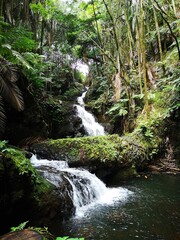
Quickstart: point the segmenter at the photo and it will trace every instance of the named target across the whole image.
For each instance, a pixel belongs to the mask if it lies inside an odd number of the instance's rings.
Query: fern
[[[129,100],[127,99],[121,99],[120,102],[112,106],[112,107],[105,113],[111,116],[113,115],[113,117],[122,116],[124,116],[128,114],[127,107],[126,108],[125,103]]]
[[[22,223],[16,227],[11,227],[11,230],[12,232],[22,230],[24,229],[26,225],[29,221],[27,221]]]
[[[18,63],[24,67],[28,69],[32,69],[32,68],[28,62],[26,61],[20,53],[12,49],[12,46],[8,44],[3,44],[2,47],[8,49],[9,51],[12,55],[13,56],[15,57],[16,61],[13,63]]]

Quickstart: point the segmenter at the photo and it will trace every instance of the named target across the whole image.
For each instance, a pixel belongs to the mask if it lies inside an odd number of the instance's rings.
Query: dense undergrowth
[[[25,156],[24,151],[8,145],[10,131],[11,137],[22,132],[26,132],[20,140],[24,141],[28,145],[26,139],[38,139],[47,141],[37,144],[38,148],[42,147],[42,151],[46,150],[49,155],[64,159],[73,164],[79,161],[82,166],[90,163],[123,166],[131,166],[141,170],[153,161],[155,163],[160,156],[164,156],[166,139],[169,135],[169,131],[179,122],[180,114],[180,70],[179,5],[179,1],[120,1],[93,1],[85,3],[77,1],[73,4],[59,5],[54,0],[41,1],[37,3],[27,4],[23,1],[13,0],[10,5],[3,0],[0,9],[0,100],[0,179],[4,181],[5,166],[18,176],[28,178],[29,183],[33,190],[31,198],[40,204],[41,196],[49,191],[50,185],[40,177]],[[85,86],[89,87],[86,99],[86,105],[104,125],[110,124],[110,133],[105,136],[95,137],[71,138],[75,136],[83,136],[82,132],[75,134],[63,133],[52,127],[54,120],[58,126],[64,124],[64,116],[70,113],[69,103],[74,104],[76,98]],[[24,118],[18,117],[18,121],[13,124],[9,121],[15,117],[13,108],[23,113],[29,107],[31,128],[35,131],[28,131],[23,126],[26,122]],[[88,66],[89,71],[87,76],[77,69],[79,62]],[[22,181],[16,193],[12,191],[11,198],[22,198]],[[41,134],[42,126],[37,119],[38,117],[45,127],[45,133]],[[35,101],[39,110],[33,116]],[[54,141],[53,136],[60,139]],[[179,149],[175,157],[179,157]],[[170,139],[173,145],[173,135]],[[178,149],[178,143],[173,149]],[[29,94],[33,98],[26,98]],[[68,127],[72,125],[70,120]],[[19,145],[15,140],[15,146]],[[64,102],[68,102],[67,106]]]

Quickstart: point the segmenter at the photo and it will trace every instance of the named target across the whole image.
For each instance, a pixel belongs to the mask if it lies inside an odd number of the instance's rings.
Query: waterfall
[[[77,110],[77,115],[81,118],[82,122],[83,125],[85,130],[89,136],[98,136],[105,135],[104,127],[97,122],[96,121],[94,117],[91,113],[87,112],[84,105],[84,99],[86,95],[87,91],[86,91],[81,95],[83,96],[78,97],[77,100],[78,104],[75,105]]]
[[[37,170],[41,172],[46,179],[57,187],[63,184],[63,179],[67,180],[71,186],[71,190],[69,194],[75,208],[75,212],[76,216],[83,216],[88,209],[94,205],[101,204],[105,205],[106,204],[112,204],[117,201],[124,201],[131,192],[128,190],[120,187],[118,188],[107,188],[105,184],[98,178],[97,178],[95,174],[92,174],[88,171],[84,169],[70,168],[69,169],[68,162],[55,160],[39,159],[34,155],[31,158],[31,163]]]

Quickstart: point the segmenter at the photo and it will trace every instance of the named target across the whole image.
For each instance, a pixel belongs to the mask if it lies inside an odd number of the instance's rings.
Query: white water
[[[94,206],[101,205],[109,205],[113,204],[117,201],[124,201],[132,192],[126,189],[120,187],[118,188],[107,188],[103,182],[93,174],[83,169],[69,168],[67,162],[63,161],[42,159],[38,160],[34,154],[31,158],[31,164],[44,174],[43,175],[46,179],[57,187],[62,183],[63,177],[67,179],[70,184],[72,188],[72,192],[70,194],[72,200],[75,207],[75,214],[79,217],[84,215],[88,209],[93,209]]]
[[[104,127],[97,122],[96,121],[94,117],[91,113],[87,112],[84,105],[84,99],[86,95],[87,91],[83,93],[82,96],[77,98],[78,105],[75,105],[77,110],[77,115],[81,118],[83,125],[85,129],[85,130],[89,136],[98,136],[105,135]]]

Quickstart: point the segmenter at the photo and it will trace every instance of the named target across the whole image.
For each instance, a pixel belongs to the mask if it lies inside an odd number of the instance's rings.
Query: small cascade
[[[76,209],[76,214],[79,214],[84,206],[86,206],[86,207],[94,201],[100,199],[101,194],[103,194],[107,191],[105,184],[93,174],[92,174],[86,170],[80,169],[72,169],[70,168],[66,170],[66,174],[65,178],[68,180],[72,187],[73,191],[73,202]]]
[[[41,172],[46,179],[57,187],[59,187],[63,184],[64,178],[70,185],[69,195],[72,201],[75,208],[76,216],[83,216],[86,211],[94,204],[111,204],[118,200],[118,201],[126,199],[130,192],[129,190],[122,188],[107,188],[101,180],[97,178],[95,174],[92,174],[86,170],[82,169],[73,168],[69,168],[67,162],[63,161],[54,160],[38,159],[34,154],[31,158],[31,163],[37,170]]]
[[[77,114],[82,120],[83,125],[85,129],[85,130],[89,136],[98,136],[105,135],[104,127],[97,122],[96,121],[94,117],[91,113],[87,112],[84,105],[84,99],[86,95],[87,91],[86,91],[81,95],[83,96],[78,97],[77,100],[78,104],[75,105],[77,110]]]

